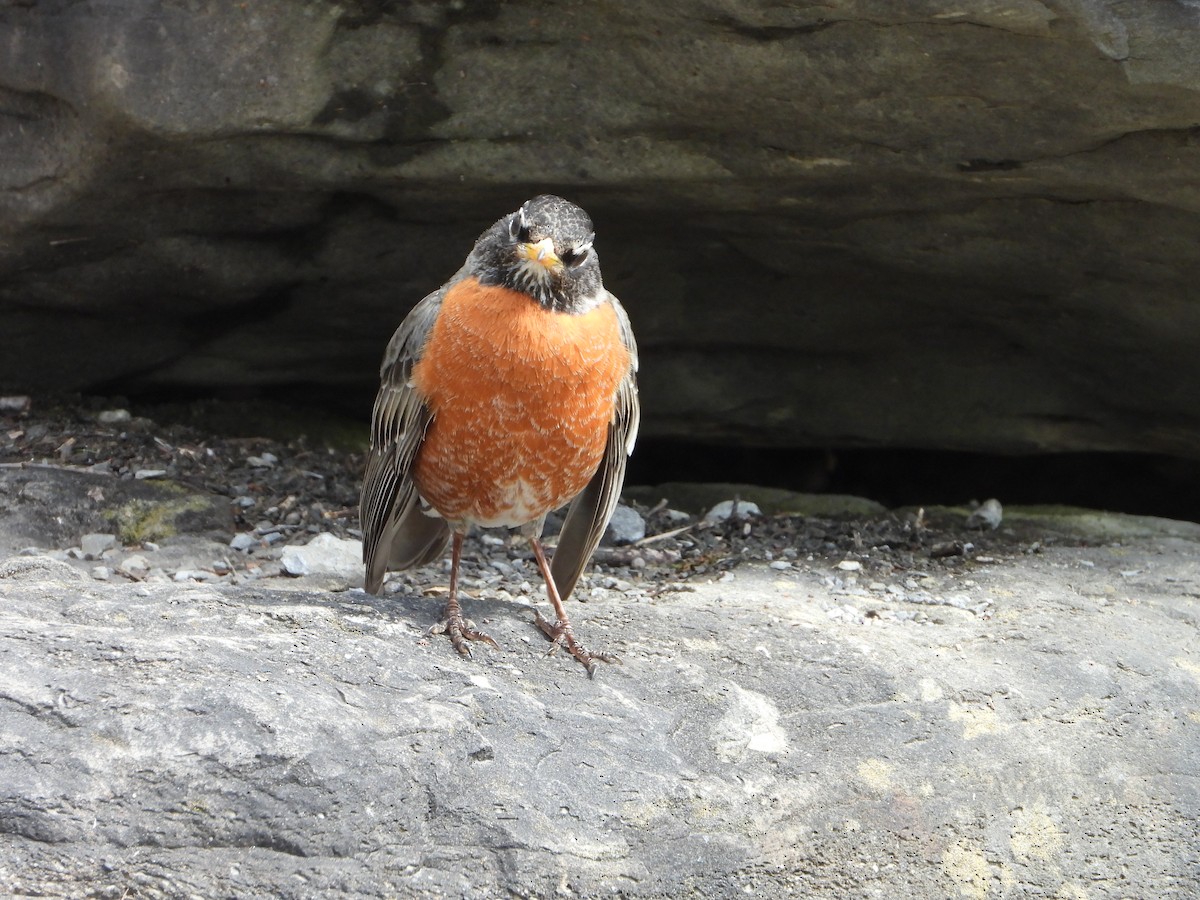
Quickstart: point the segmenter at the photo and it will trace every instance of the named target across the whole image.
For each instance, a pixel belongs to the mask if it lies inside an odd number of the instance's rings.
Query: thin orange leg
[[[568,650],[587,670],[590,677],[594,675],[597,662],[615,663],[620,661],[618,657],[603,653],[594,653],[587,650],[575,637],[540,543],[536,537],[531,537],[531,543],[538,566],[546,585],[548,595],[557,617],[558,622],[552,625],[535,609],[536,624],[551,641],[551,654],[560,646],[565,646]]]
[[[474,629],[474,623],[464,618],[457,598],[458,586],[458,576],[464,535],[454,531],[452,538],[452,564],[450,576],[449,595],[443,614],[443,620],[431,628],[430,632],[436,634],[447,633],[455,650],[460,654],[468,657],[472,655],[468,641],[482,641],[500,649],[495,640],[485,633]]]

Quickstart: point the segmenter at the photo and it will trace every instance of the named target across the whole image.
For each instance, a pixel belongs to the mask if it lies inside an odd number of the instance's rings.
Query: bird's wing
[[[381,385],[374,404],[370,446],[360,498],[360,520],[363,536],[363,558],[366,569],[365,587],[371,594],[379,593],[387,569],[400,569],[430,561],[443,550],[450,533],[443,520],[422,514],[412,478],[412,467],[431,418],[430,410],[411,384],[412,369],[420,358],[448,287],[460,278],[460,274],[416,305],[394,333],[385,353],[380,371]]]
[[[616,507],[624,480],[627,460],[636,440],[640,419],[640,408],[636,378],[638,363],[636,344],[627,315],[617,298],[609,294],[610,300],[619,320],[621,339],[630,355],[630,368],[618,386],[612,420],[609,425],[606,449],[599,468],[588,484],[570,505],[551,564],[551,572],[561,599],[565,601],[571,593],[588,561],[595,550]]]

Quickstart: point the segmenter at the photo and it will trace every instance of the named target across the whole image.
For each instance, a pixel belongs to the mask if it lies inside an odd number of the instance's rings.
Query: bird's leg
[[[548,595],[557,617],[557,622],[552,625],[535,609],[536,624],[551,641],[550,654],[563,645],[587,669],[589,676],[593,676],[598,661],[607,663],[620,662],[619,658],[613,655],[590,652],[576,639],[538,538],[532,536],[530,540],[538,566],[546,585]]]
[[[474,630],[474,623],[464,618],[457,598],[459,568],[464,535],[455,531],[452,537],[452,550],[449,595],[443,614],[443,620],[431,628],[430,632],[436,634],[448,634],[455,650],[461,655],[471,657],[471,652],[468,641],[484,641],[499,649],[499,645],[486,633]]]

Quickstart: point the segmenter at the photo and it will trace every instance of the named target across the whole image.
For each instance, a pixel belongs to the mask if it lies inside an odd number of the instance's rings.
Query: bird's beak
[[[548,269],[560,268],[562,264],[553,247],[553,242],[551,238],[547,237],[535,243],[524,243],[519,246],[518,252],[521,257],[530,261],[538,263]]]

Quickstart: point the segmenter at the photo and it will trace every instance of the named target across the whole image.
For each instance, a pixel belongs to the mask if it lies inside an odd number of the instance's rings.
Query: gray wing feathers
[[[624,480],[627,459],[635,443],[640,422],[640,409],[636,380],[638,362],[636,345],[626,313],[616,298],[610,296],[621,326],[621,335],[631,359],[630,370],[618,387],[613,419],[609,426],[607,446],[599,468],[589,483],[570,505],[551,564],[551,573],[561,599],[565,601],[573,590],[583,570],[597,546],[617,505]]]
[[[430,412],[410,384],[412,367],[419,359],[445,293],[444,287],[424,298],[409,314],[390,340],[381,368],[381,384],[374,406],[370,447],[360,500],[360,519],[363,535],[363,557],[366,568],[366,590],[378,594],[388,568],[404,568],[430,561],[440,553],[450,535],[444,521],[422,514],[410,472],[430,419]]]

